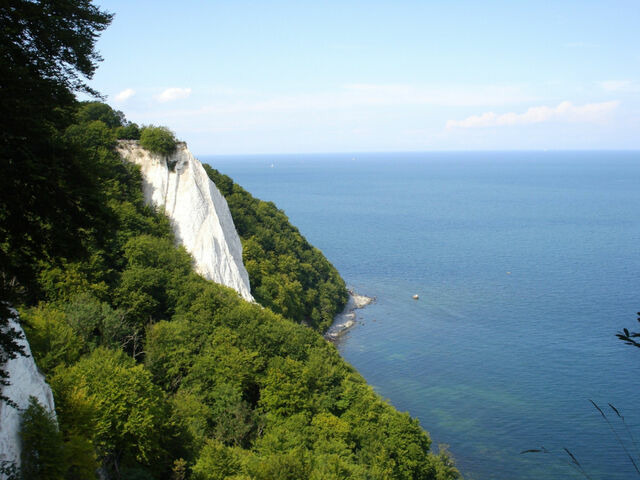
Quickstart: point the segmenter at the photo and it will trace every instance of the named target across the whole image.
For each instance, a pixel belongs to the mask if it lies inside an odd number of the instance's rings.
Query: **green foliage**
[[[240,470],[240,463],[236,453],[230,448],[215,440],[208,440],[202,450],[198,459],[193,468],[193,476],[194,480],[224,480]]]
[[[84,390],[91,397],[96,398],[95,443],[99,455],[106,464],[117,470],[120,465],[135,465],[139,463],[149,466],[157,462],[166,460],[162,445],[165,436],[170,435],[168,421],[168,411],[163,392],[152,382],[150,373],[121,352],[98,348],[71,367],[57,371],[55,382],[69,389],[72,384],[75,389]]]
[[[431,454],[429,456],[435,472],[435,480],[455,480],[461,478],[461,476],[455,465],[453,458],[448,451],[446,445],[439,445],[439,452],[437,455]]]
[[[108,152],[115,146],[116,140],[115,132],[110,127],[100,120],[95,120],[84,123],[71,125],[65,133],[66,140],[73,144],[79,145],[94,150],[94,159],[99,160],[108,154]]]
[[[17,77],[20,72],[23,79],[41,83],[67,91],[79,90],[91,93],[94,92],[83,82],[82,77],[91,78],[101,58],[94,48],[99,33],[109,25],[113,15],[103,12],[89,1],[70,1],[30,2],[24,1],[14,2],[11,8],[3,8],[0,17],[2,35],[3,55],[8,63],[3,67]],[[20,91],[19,99],[24,100],[25,93]]]
[[[171,238],[160,238],[147,235],[132,237],[124,246],[123,257],[127,263],[121,275],[119,284],[115,292],[115,301],[119,308],[126,313],[129,349],[135,357],[141,351],[142,343],[138,338],[142,338],[145,326],[166,318],[171,318],[182,289],[180,283],[191,274],[192,259],[183,247],[175,248]]]
[[[383,403],[355,372],[342,361],[334,347],[306,327],[291,323],[265,309],[245,303],[235,295],[220,301],[221,286],[206,284],[186,295],[188,302],[177,305],[173,321],[156,322],[147,333],[146,364],[157,382],[173,392],[173,422],[188,431],[190,450],[203,449],[194,469],[200,475],[228,475],[232,465],[237,475],[248,475],[252,478],[416,478],[435,479],[436,471],[444,471],[444,457],[428,456],[430,441],[416,421]],[[209,468],[212,458],[225,468],[220,471]]]
[[[172,472],[171,480],[186,480],[188,473],[188,463],[183,459],[181,458],[174,461]]]
[[[166,127],[158,127],[151,125],[143,128],[140,134],[140,145],[151,152],[163,155],[169,155],[175,151],[177,145],[177,141],[173,132]]]
[[[304,478],[309,478],[313,475],[311,461],[311,452],[299,446],[283,453],[273,454],[259,458],[254,458],[248,464],[247,469],[251,476],[257,480],[294,480]]]
[[[76,122],[79,124],[84,124],[96,121],[101,121],[107,128],[112,129],[122,126],[125,122],[124,114],[120,111],[113,110],[109,105],[101,102],[93,101],[95,102],[82,102],[76,112]]]
[[[259,303],[286,317],[309,325],[322,332],[330,326],[335,316],[344,306],[348,297],[344,282],[337,271],[317,249],[311,246],[295,227],[290,224],[285,214],[272,203],[258,200],[232,181],[228,176],[222,174],[205,164],[204,169],[226,198],[243,245],[243,260],[249,274],[253,295]]]
[[[83,346],[81,339],[76,335],[67,321],[66,314],[52,305],[43,304],[37,307],[26,310],[21,313],[21,318],[24,323],[27,336],[33,355],[39,367],[44,373],[49,374],[59,365],[70,365],[79,359]]]
[[[58,429],[54,416],[33,397],[31,397],[28,408],[23,412],[20,436],[22,449],[21,458],[21,470],[23,478],[33,480],[63,480],[65,469],[62,436]]]
[[[61,132],[73,121],[74,89],[92,93],[82,78],[91,78],[100,59],[94,47],[100,33],[110,23],[112,16],[87,1],[59,1],[35,2],[20,0],[0,7],[0,102],[3,114],[0,119],[0,169],[0,272],[11,278],[15,276],[31,298],[35,295],[33,282],[39,259],[51,259],[69,250],[77,249],[83,237],[81,229],[91,226],[93,218],[87,214],[89,206],[96,209],[99,203],[92,193],[91,168],[61,139]]]
[[[95,434],[95,424],[98,413],[98,399],[94,396],[90,395],[85,387],[74,385],[61,373],[50,378],[49,382],[54,394],[58,421],[63,437],[66,469],[65,480],[79,480],[94,479],[98,465],[94,442]]]
[[[124,318],[124,312],[112,308],[108,303],[99,301],[96,297],[87,292],[83,292],[71,298],[66,305],[65,310],[67,321],[84,346],[86,350],[92,350],[98,346],[121,348],[123,340],[129,331]]]
[[[139,140],[141,134],[139,126],[135,123],[130,123],[125,126],[118,127],[116,130],[116,135],[118,139],[135,140]]]

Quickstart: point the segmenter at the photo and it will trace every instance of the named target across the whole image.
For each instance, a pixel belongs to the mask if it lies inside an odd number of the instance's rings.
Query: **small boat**
[[[419,299],[419,295],[417,294],[415,294],[411,297],[415,300],[418,300]]]

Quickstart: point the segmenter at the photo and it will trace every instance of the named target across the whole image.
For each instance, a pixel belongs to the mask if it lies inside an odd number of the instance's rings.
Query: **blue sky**
[[[104,59],[90,84],[108,97],[107,101],[138,123],[167,125],[198,154],[547,149],[639,149],[640,141],[640,1],[618,1],[362,1],[137,1],[103,0],[96,3],[116,16],[97,44]]]

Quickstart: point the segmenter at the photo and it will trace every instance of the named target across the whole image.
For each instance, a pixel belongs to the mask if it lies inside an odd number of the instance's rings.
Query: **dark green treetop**
[[[49,258],[61,249],[77,244],[77,230],[92,219],[82,216],[83,207],[93,198],[82,191],[91,184],[70,156],[70,148],[62,143],[57,133],[72,122],[71,107],[75,104],[74,91],[96,94],[84,81],[92,77],[100,57],[94,47],[98,36],[111,22],[112,14],[103,11],[86,0],[14,0],[0,3],[0,155],[0,273],[3,285],[0,291],[0,360],[20,352],[15,331],[7,329],[9,315],[3,302],[14,302],[19,289],[31,296],[37,260]],[[73,227],[67,229],[55,228],[56,222],[70,220]],[[0,382],[8,381],[6,373],[0,366]]]
[[[166,127],[160,126],[158,127],[151,125],[143,128],[140,135],[140,145],[151,152],[163,155],[169,155],[175,151],[177,143],[174,133]]]
[[[124,113],[120,111],[112,109],[108,104],[96,101],[92,102],[83,102],[78,110],[76,115],[78,124],[79,122],[80,124],[98,120],[103,122],[107,127],[112,128],[123,126],[125,121]]]

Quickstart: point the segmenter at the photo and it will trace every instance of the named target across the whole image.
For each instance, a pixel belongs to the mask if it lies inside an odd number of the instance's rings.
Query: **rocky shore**
[[[370,297],[356,293],[353,289],[349,289],[349,299],[343,311],[335,317],[334,322],[325,335],[326,340],[334,341],[338,339],[349,329],[356,323],[356,314],[355,310],[363,308],[372,303],[375,302],[375,297]]]

